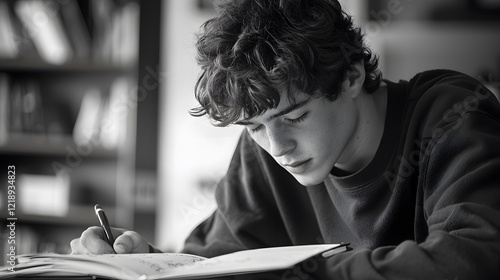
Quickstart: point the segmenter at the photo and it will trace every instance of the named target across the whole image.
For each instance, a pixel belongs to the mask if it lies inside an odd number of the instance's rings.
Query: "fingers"
[[[112,248],[108,243],[106,237],[102,228],[97,226],[90,227],[82,233],[80,238],[77,238],[71,241],[70,246],[71,246],[72,254],[111,254],[115,252],[119,254],[130,253],[149,253],[149,245],[145,239],[141,235],[136,232],[118,228],[112,228],[112,233],[115,238],[115,242]]]
[[[123,234],[117,237],[114,244],[114,248],[115,252],[119,254],[130,253],[149,253],[149,245],[145,239],[141,235],[136,232],[132,231],[125,231]]]
[[[73,240],[70,243],[72,251],[72,254],[109,254],[114,253],[113,249],[108,243],[101,227],[95,226],[94,227],[90,227],[82,233],[81,237]],[[119,231],[115,233],[119,235]]]
[[[81,238],[75,238],[77,239],[73,239],[70,243],[71,249],[71,254],[91,254],[90,251],[85,248],[86,247],[81,246],[80,239]]]

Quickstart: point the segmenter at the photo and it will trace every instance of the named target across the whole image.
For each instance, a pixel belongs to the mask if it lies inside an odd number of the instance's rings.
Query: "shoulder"
[[[454,100],[473,94],[480,94],[485,95],[494,99],[494,95],[480,82],[476,79],[470,76],[460,72],[449,70],[444,70],[432,70],[419,73],[414,76],[409,82],[407,88],[410,94],[410,98],[420,99],[423,98],[435,98],[440,97],[446,99]]]
[[[438,130],[444,130],[448,127],[456,127],[457,122],[461,122],[469,116],[479,114],[485,115],[500,121],[500,105],[493,93],[477,80],[465,74],[459,72],[448,70],[433,70],[420,73],[416,75],[407,83],[407,100],[408,114],[412,121],[423,137],[432,136],[432,132]]]

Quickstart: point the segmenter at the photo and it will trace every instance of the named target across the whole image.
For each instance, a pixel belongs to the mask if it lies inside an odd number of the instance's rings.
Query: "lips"
[[[311,161],[311,159],[307,159],[309,160],[291,162],[291,163],[282,164],[283,167],[289,171],[289,172],[298,174],[306,171]]]
[[[293,168],[298,166],[306,162],[307,160],[303,161],[299,161],[291,163],[286,164],[282,164],[282,166],[287,167],[291,167]]]

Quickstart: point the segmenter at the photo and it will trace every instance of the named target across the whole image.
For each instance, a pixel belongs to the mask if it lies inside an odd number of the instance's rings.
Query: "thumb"
[[[149,246],[146,240],[139,234],[133,231],[126,231],[121,235],[117,237],[113,245],[114,249],[117,254],[138,253],[149,253]]]

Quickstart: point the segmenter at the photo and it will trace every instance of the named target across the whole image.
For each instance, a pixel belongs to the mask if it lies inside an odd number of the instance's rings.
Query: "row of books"
[[[83,97],[75,97],[71,100],[60,100],[55,96],[42,95],[38,81],[31,79],[16,79],[5,73],[0,73],[0,145],[7,143],[12,135],[44,136],[53,137],[64,137],[71,136],[76,144],[84,144],[88,143],[97,144],[103,147],[111,149],[117,148],[125,137],[130,109],[135,108],[130,104],[135,100],[132,96],[130,83],[126,78],[120,77],[113,81],[110,87],[110,92],[104,92],[99,88],[90,88],[85,91]],[[69,107],[78,107],[78,112],[69,111]],[[81,102],[76,106],[72,105],[67,102]]]
[[[38,84],[32,81],[12,81],[8,75],[0,73],[0,143],[6,141],[9,134],[23,133],[30,134],[42,134],[46,132],[46,127],[41,104],[41,99]]]
[[[74,0],[57,1],[53,0],[18,0],[12,1],[0,0],[0,58],[7,59],[39,57],[50,64],[62,64],[72,60],[89,60],[126,65],[136,61],[138,52],[139,26],[139,4],[133,1],[95,0],[82,1]]]

